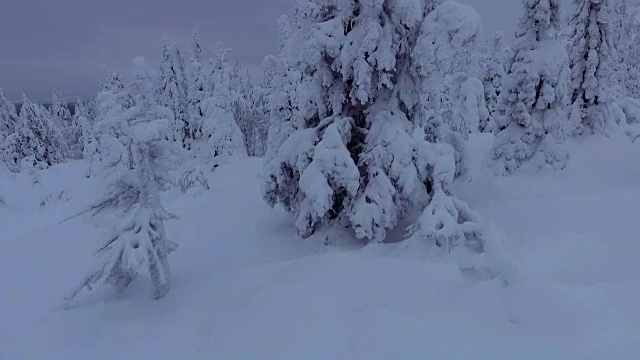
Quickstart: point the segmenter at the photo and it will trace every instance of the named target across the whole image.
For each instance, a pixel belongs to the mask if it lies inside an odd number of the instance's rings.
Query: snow
[[[422,357],[456,359],[631,359],[640,357],[640,309],[637,305],[640,287],[635,205],[640,202],[640,145],[622,137],[586,138],[569,144],[572,160],[565,172],[495,178],[485,166],[492,140],[489,134],[470,135],[472,182],[456,183],[457,193],[503,233],[513,266],[505,278],[481,282],[467,280],[451,257],[430,259],[406,243],[362,246],[348,231],[336,227],[305,240],[296,237],[292,219],[279,209],[270,209],[260,197],[261,159],[234,157],[211,173],[204,173],[211,190],[193,189],[183,195],[177,188],[163,194],[167,209],[181,219],[167,223],[167,236],[180,244],[171,258],[173,290],[158,302],[149,298],[150,283],[138,280],[120,296],[110,295],[65,311],[62,300],[94,266],[92,252],[105,231],[86,215],[59,222],[83,210],[99,191],[96,179],[85,179],[85,162],[56,165],[42,172],[0,173],[0,184],[7,205],[0,205],[0,359],[210,359],[214,358],[307,359],[377,359]]]

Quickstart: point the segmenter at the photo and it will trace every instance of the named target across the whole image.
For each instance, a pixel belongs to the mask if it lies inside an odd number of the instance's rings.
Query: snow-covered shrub
[[[208,98],[201,101],[202,121],[202,125],[201,129],[202,135],[201,141],[195,145],[199,146],[197,152],[209,161],[219,156],[243,155],[246,154],[242,134],[235,121],[233,115],[218,105],[216,99],[212,98]]]
[[[617,103],[617,104],[623,112],[625,116],[626,124],[636,124],[640,123],[640,100],[629,98],[627,97]]]
[[[202,171],[195,169],[190,169],[182,174],[178,184],[182,193],[184,193],[193,188],[203,188],[209,191],[210,187],[208,181]]]

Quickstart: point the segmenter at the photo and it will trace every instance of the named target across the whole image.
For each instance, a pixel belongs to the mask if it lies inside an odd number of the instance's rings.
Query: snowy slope
[[[83,163],[60,165],[41,174],[40,183],[32,187],[30,175],[1,179],[7,203],[0,212],[0,359],[378,359],[401,358],[465,359],[640,359],[640,287],[635,205],[640,201],[640,145],[617,139],[588,139],[572,146],[571,166],[565,173],[497,178],[479,170],[492,139],[479,135],[472,139],[476,167],[472,183],[457,185],[471,205],[503,231],[514,259],[511,287],[498,281],[475,283],[461,277],[453,260],[428,261],[395,245],[361,249],[338,230],[330,232],[330,246],[323,246],[323,235],[305,240],[296,237],[291,219],[280,210],[271,210],[262,202],[259,189],[260,159],[239,158],[208,175],[212,190],[192,191],[185,196],[172,192],[166,194],[168,209],[182,218],[167,225],[170,238],[181,245],[170,258],[174,279],[172,291],[160,301],[150,300],[150,286],[141,278],[122,295],[85,303],[72,310],[61,309],[62,299],[92,269],[95,240],[102,232],[85,216],[57,223],[84,208],[96,191],[96,182],[83,178]],[[41,207],[42,198],[51,194],[49,201]]]

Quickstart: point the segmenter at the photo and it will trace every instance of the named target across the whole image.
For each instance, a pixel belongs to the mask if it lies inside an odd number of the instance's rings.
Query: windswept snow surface
[[[503,231],[512,260],[507,287],[502,280],[475,283],[461,276],[453,259],[430,260],[394,244],[362,248],[349,232],[337,229],[303,240],[297,237],[292,222],[281,210],[266,207],[259,191],[260,159],[236,158],[207,175],[211,190],[190,190],[184,195],[175,190],[165,193],[167,208],[181,219],[167,223],[169,238],[180,244],[178,250],[169,257],[174,278],[171,292],[159,301],[150,300],[151,288],[144,278],[137,279],[124,294],[89,299],[70,311],[62,308],[63,299],[93,268],[95,243],[106,229],[99,229],[87,215],[58,223],[86,207],[97,192],[96,180],[84,178],[85,163],[64,164],[40,173],[38,184],[32,185],[34,175],[24,174],[14,177],[0,172],[0,189],[7,204],[0,206],[0,359],[508,359],[640,359],[640,247],[637,210],[640,199],[640,146],[622,138],[592,138],[571,146],[572,159],[565,173],[494,177],[482,167],[493,139],[481,133],[471,138],[475,167],[471,183],[457,184],[466,201]]]

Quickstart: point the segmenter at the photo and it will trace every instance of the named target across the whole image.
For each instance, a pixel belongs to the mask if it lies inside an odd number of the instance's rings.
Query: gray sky
[[[234,50],[235,55],[245,64],[260,64],[265,55],[273,52],[275,46],[277,17],[292,12],[294,0],[111,0],[107,1],[85,0],[0,0],[0,86],[11,99],[18,99],[24,91],[32,98],[38,100],[49,99],[53,91],[60,90],[69,101],[78,96],[89,97],[94,95],[107,69],[121,69],[129,65],[134,57],[143,56],[153,63],[159,60],[163,38],[167,37],[179,43],[186,44],[196,23],[206,55],[218,41]],[[485,33],[490,34],[498,30],[509,32],[514,29],[520,15],[520,0],[458,0],[463,3],[473,5],[482,17]]]

